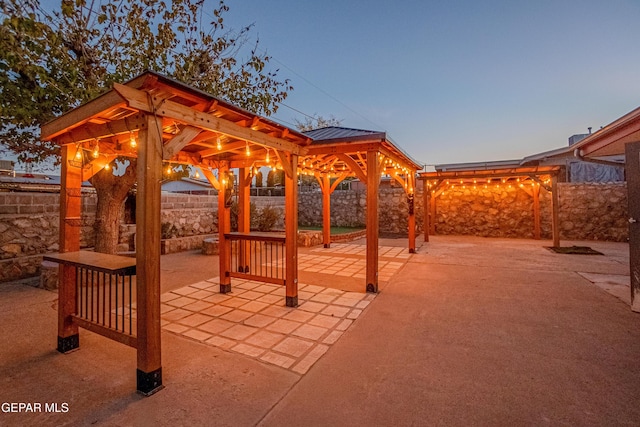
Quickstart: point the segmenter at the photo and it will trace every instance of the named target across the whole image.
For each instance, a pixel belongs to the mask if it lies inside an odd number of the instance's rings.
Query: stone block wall
[[[38,274],[43,253],[58,251],[59,219],[59,195],[44,193],[16,193],[0,193],[0,282],[24,278]],[[95,207],[96,201],[95,194],[84,194],[83,199],[83,224],[81,234],[81,248],[93,246],[94,242],[93,224],[95,217]]]
[[[457,188],[448,190],[437,198],[436,225],[436,234],[453,234],[498,237],[532,238],[534,229],[533,198],[516,185],[510,188],[503,186],[499,189],[490,187],[486,189],[479,185],[477,190]],[[608,183],[604,184],[588,183],[558,183],[559,211],[559,228],[561,240],[593,240],[624,241],[628,240],[628,224],[626,183]],[[540,194],[541,237],[549,240],[552,236],[552,209],[551,194],[542,188]]]
[[[384,235],[408,235],[408,221],[407,214],[408,210],[407,197],[403,189],[399,188],[381,188],[379,192],[379,231]],[[331,194],[331,225],[341,227],[366,227],[366,190],[337,190]],[[299,224],[306,226],[322,226],[322,193],[318,191],[299,194]],[[416,220],[418,232],[422,231],[422,214],[421,191],[415,197]]]
[[[163,238],[191,236],[216,233],[218,229],[217,226],[217,206],[218,208],[217,196],[172,194],[166,193],[161,195],[161,221],[163,232]]]
[[[572,183],[559,183],[559,208],[560,235],[562,239],[581,240],[598,240],[623,242],[628,240],[628,217],[627,191],[626,182],[605,184],[589,183],[576,184]]]
[[[39,275],[42,254],[58,251],[59,195],[38,193],[0,193],[0,282]],[[462,234],[482,236],[528,238],[533,237],[533,199],[516,186],[512,188],[447,191],[437,199],[436,234]],[[559,183],[560,239],[626,241],[628,236],[626,183],[604,184],[583,184]],[[162,194],[162,220],[164,230],[176,236],[202,236],[217,233],[217,197],[175,194]],[[407,236],[407,198],[402,188],[381,188],[379,202],[380,234]],[[362,190],[334,191],[331,197],[332,209],[332,224],[336,226],[361,227],[366,223],[366,192]],[[322,225],[322,196],[320,192],[306,192],[299,195],[299,217],[301,225]],[[83,195],[83,223],[81,247],[90,247],[94,245],[93,225],[95,214],[96,195],[91,193]],[[541,226],[542,238],[551,238],[551,198],[549,192],[541,190]],[[258,209],[268,206],[284,211],[284,197],[251,197]],[[122,224],[120,241],[122,250],[133,250],[134,224]],[[422,232],[423,207],[422,192],[415,195],[416,222],[418,233]],[[277,228],[284,227],[282,214]]]

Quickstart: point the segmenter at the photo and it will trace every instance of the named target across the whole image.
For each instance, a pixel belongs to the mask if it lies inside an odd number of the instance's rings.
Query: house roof
[[[586,157],[591,157],[625,154],[625,143],[631,142],[640,141],[640,107],[639,107],[600,129],[571,147],[578,150],[580,155]]]
[[[502,160],[498,161],[473,162],[465,163],[441,164],[433,165],[436,171],[448,172],[451,171],[462,171],[485,170],[491,170],[517,167],[521,164],[519,160]]]

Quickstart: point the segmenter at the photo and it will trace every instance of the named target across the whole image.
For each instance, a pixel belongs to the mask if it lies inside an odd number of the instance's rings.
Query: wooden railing
[[[230,248],[231,260],[231,267],[230,276],[263,282],[284,285],[285,281],[286,256],[285,245],[285,238],[283,234],[267,233],[227,233],[225,237]]]
[[[76,271],[75,288],[76,299],[73,320],[78,326],[135,348],[137,344],[135,315],[133,311],[133,277],[136,273],[136,262],[135,258],[84,251],[59,254],[50,254],[42,257],[46,260],[73,267]]]

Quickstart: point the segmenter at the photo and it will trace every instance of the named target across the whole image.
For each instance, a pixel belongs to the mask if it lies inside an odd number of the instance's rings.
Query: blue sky
[[[310,115],[335,116],[347,127],[384,130],[414,158],[425,164],[481,161],[517,158],[566,145],[568,137],[575,133],[586,133],[589,126],[596,130],[640,105],[640,57],[637,53],[637,42],[640,38],[640,4],[637,0],[583,1],[554,0],[518,1],[362,1],[230,0],[226,23],[236,28],[251,23],[263,49],[274,57],[272,65],[280,68],[280,76],[290,78],[295,88],[285,103]],[[289,123],[305,117],[282,106],[274,118]]]
[[[387,131],[393,140],[421,164],[434,164],[514,159],[567,145],[569,135],[587,132],[587,126],[596,130],[640,105],[640,56],[636,47],[640,36],[640,2],[636,0],[539,0],[429,1],[334,0],[312,1],[290,0],[227,0],[230,11],[224,15],[227,28],[237,28],[254,23],[252,35],[260,38],[260,47],[273,57],[271,65],[280,69],[279,77],[291,79],[295,89],[284,103],[309,115],[334,116],[346,127]],[[283,105],[273,118],[287,125],[305,119],[302,115]],[[46,5],[58,4],[59,0],[42,0]],[[212,9],[217,0],[206,0]]]

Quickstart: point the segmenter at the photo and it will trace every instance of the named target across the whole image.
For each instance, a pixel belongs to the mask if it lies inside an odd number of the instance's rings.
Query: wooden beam
[[[246,142],[244,141],[237,141],[232,143],[228,143],[222,146],[221,145],[221,149],[214,148],[206,150],[200,151],[198,154],[203,158],[209,157],[215,155],[233,151],[245,148]]]
[[[137,172],[136,219],[137,228],[136,239],[136,264],[137,268],[136,291],[137,317],[137,388],[141,393],[149,395],[162,388],[161,345],[160,290],[161,202],[162,158],[162,139],[157,130],[161,123],[161,118],[147,114],[146,125],[139,134]]]
[[[368,151],[367,156],[367,191],[366,238],[366,292],[378,293],[378,230],[379,226],[378,205],[378,192],[380,177],[378,169],[379,167],[376,151]]]
[[[557,176],[555,175],[551,177],[552,209],[552,224],[553,246],[558,247],[560,246],[559,227],[559,202],[557,184]]]
[[[279,150],[276,150],[277,155],[279,159],[283,169],[284,170],[287,177],[294,179],[295,182],[296,180],[296,184],[297,186],[297,181],[296,176],[293,176],[293,170],[291,166],[289,161],[288,161],[286,153]],[[296,170],[297,168],[297,162],[296,164]]]
[[[106,165],[114,161],[118,156],[115,154],[103,154],[98,158],[93,160],[87,165],[83,166],[82,171],[82,177],[83,181],[87,181],[93,176],[100,171],[105,168]]]
[[[408,186],[405,190],[407,194],[408,204],[408,245],[409,253],[416,253],[416,231],[415,208],[415,185],[414,183],[415,175],[412,174],[407,176]]]
[[[171,139],[164,144],[163,151],[163,160],[169,160],[183,148],[193,140],[201,131],[199,128],[192,126],[187,126]]]
[[[534,226],[534,239],[538,240],[541,239],[541,228],[540,205],[540,201],[539,197],[540,191],[540,186],[536,185],[532,190],[533,202]]]
[[[87,122],[91,118],[119,106],[124,106],[122,99],[115,91],[109,91],[101,96],[66,113],[42,126],[40,137],[42,141],[49,141],[66,132],[72,127],[76,127]],[[135,88],[143,87],[147,81],[149,77],[148,75],[143,75],[127,83],[128,87]]]
[[[238,191],[238,232],[250,233],[250,187],[251,183],[250,170],[249,168],[239,168]],[[241,272],[249,273],[249,265],[250,241],[241,241],[243,242],[238,242],[240,249],[238,260],[238,265]]]
[[[80,143],[100,139],[115,137],[119,135],[125,135],[132,132],[138,131],[144,124],[144,115],[138,113],[121,119],[112,121],[102,124],[87,123],[82,126],[73,129],[67,132],[61,134],[53,139],[57,144],[62,145],[73,143]]]
[[[323,220],[323,242],[324,248],[330,248],[331,239],[330,235],[331,231],[331,222],[330,197],[332,192],[331,188],[329,175],[326,173],[322,175],[322,181],[323,183],[321,187],[322,191],[322,202],[323,212],[322,216]]]
[[[68,161],[74,158],[76,150],[74,146],[69,145],[61,147],[62,160],[61,167],[61,182],[59,216],[59,253],[80,251],[81,220],[81,208],[82,204],[81,193],[82,173],[81,168],[70,165]],[[66,353],[79,347],[78,325],[74,323],[72,316],[76,313],[77,304],[76,281],[76,268],[66,264],[60,264],[59,269],[58,312],[58,343],[57,348],[59,352]]]
[[[430,199],[430,204],[429,208],[430,210],[431,220],[429,224],[430,226],[430,233],[431,235],[435,235],[436,227],[436,215],[437,209],[436,205],[437,197],[440,193],[432,193]],[[437,190],[441,192],[443,191],[441,190]]]
[[[346,154],[337,154],[336,157],[344,162],[349,167],[351,171],[355,172],[357,176],[361,182],[366,183],[367,179],[368,169],[366,173],[358,164],[353,158]],[[377,162],[376,165],[377,167]],[[379,175],[378,178],[379,180]]]
[[[429,242],[430,220],[429,208],[430,204],[430,191],[424,180],[423,191],[423,224],[424,242]]]
[[[231,249],[230,242],[224,236],[230,232],[230,208],[226,206],[226,196],[225,194],[227,190],[223,178],[227,173],[229,169],[227,162],[221,162],[218,171],[220,179],[220,184],[218,194],[218,223],[219,245],[219,266],[220,288],[220,293],[226,293],[231,292],[231,283],[229,274],[231,270]]]
[[[114,88],[127,102],[129,106],[138,110],[160,115],[169,118],[200,128],[220,133],[279,150],[300,154],[306,153],[306,149],[295,143],[268,135],[264,133],[240,126],[232,122],[169,100],[163,100],[142,91],[118,84],[114,84]]]
[[[211,170],[207,168],[201,168],[202,171],[204,176],[214,188],[215,189],[220,193],[221,189],[220,183]]]
[[[391,176],[394,179],[399,183],[405,192],[406,194],[407,190],[407,186],[408,188],[406,181],[396,173],[392,173]]]
[[[286,256],[285,279],[285,293],[286,297],[285,302],[288,307],[298,307],[298,246],[297,242],[298,236],[298,199],[297,170],[298,156],[295,154],[288,154],[286,159],[288,166],[291,170],[291,175],[285,175],[285,250]]]
[[[334,192],[337,187],[345,178],[349,176],[349,174],[345,172],[338,175],[332,184],[330,190],[332,194]]]

